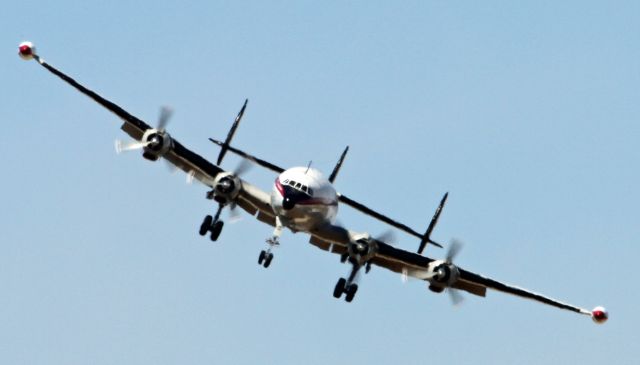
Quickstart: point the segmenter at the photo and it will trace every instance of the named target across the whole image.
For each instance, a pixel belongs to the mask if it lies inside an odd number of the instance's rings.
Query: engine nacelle
[[[452,286],[458,279],[460,275],[459,270],[454,264],[444,261],[440,260],[436,260],[429,264],[429,270],[431,277],[427,280],[430,282],[429,289],[434,292],[442,292],[444,288]]]
[[[143,157],[148,160],[155,161],[159,158],[163,156],[173,145],[173,141],[170,135],[165,131],[161,131],[154,129],[148,129],[144,134],[141,141],[147,143],[143,149]]]
[[[378,249],[377,241],[368,234],[364,234],[362,235],[356,235],[352,237],[347,248],[347,251],[350,259],[351,259],[362,265],[370,260],[374,256]]]
[[[241,179],[231,173],[221,173],[217,178],[214,186],[213,195],[213,199],[219,203],[225,205],[235,200],[240,192],[242,185]]]

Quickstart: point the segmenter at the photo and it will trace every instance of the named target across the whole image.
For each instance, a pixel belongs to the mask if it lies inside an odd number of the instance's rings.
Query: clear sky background
[[[0,150],[2,161],[0,228],[0,363],[11,364],[389,364],[459,363],[464,364],[637,363],[639,223],[640,7],[638,1],[402,1],[270,2],[70,1],[24,1],[5,2],[0,17],[1,119]],[[37,65],[19,60],[16,47],[21,40],[35,41],[41,57],[153,125],[162,104],[176,109],[168,131],[185,145],[213,161],[219,150],[206,137],[224,137],[245,97],[251,100],[233,144],[282,166],[313,165],[329,173],[345,145],[352,147],[336,184],[340,191],[419,230],[425,229],[444,191],[451,194],[433,238],[446,242],[455,236],[466,243],[456,262],[462,267],[587,308],[605,304],[612,314],[608,324],[598,327],[587,317],[495,292],[482,299],[466,295],[463,305],[453,308],[447,295],[431,294],[422,281],[402,282],[399,276],[378,267],[362,279],[357,297],[351,305],[331,297],[334,283],[350,269],[336,257],[307,244],[308,236],[286,232],[269,270],[257,265],[257,257],[272,229],[248,217],[225,228],[217,244],[197,235],[200,220],[216,208],[204,198],[205,187],[185,184],[185,175],[142,159],[138,153],[115,155],[113,139],[126,139],[117,118]],[[381,233],[388,227],[343,206],[338,219],[353,229]],[[275,175],[256,167],[244,177],[269,190]],[[398,232],[396,246],[415,251],[418,240]],[[446,251],[429,246],[427,255],[442,258]],[[228,156],[222,166],[231,170],[239,160]]]

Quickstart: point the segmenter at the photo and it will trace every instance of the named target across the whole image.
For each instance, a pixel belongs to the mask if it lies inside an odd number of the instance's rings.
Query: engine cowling
[[[377,241],[373,238],[368,235],[364,235],[360,237],[354,237],[349,244],[347,249],[348,253],[350,259],[354,260],[361,265],[364,264],[372,258],[376,253],[378,248]]]
[[[146,143],[143,149],[143,157],[151,161],[155,161],[169,151],[173,144],[173,141],[170,135],[165,131],[161,131],[154,129],[149,129],[143,134],[142,141]]]
[[[460,275],[459,268],[458,270],[457,266],[449,262],[438,260],[430,263],[429,268],[431,276],[428,280],[430,283],[429,289],[435,292],[442,292],[445,288],[453,285],[458,279]]]
[[[225,173],[218,176],[216,181],[213,192],[213,199],[222,204],[228,204],[234,201],[237,197],[239,193],[242,186],[242,182],[238,177],[231,173]]]

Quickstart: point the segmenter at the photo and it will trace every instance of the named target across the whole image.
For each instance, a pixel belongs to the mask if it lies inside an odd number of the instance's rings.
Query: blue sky
[[[637,284],[639,182],[640,48],[640,5],[631,1],[445,2],[441,1],[371,2],[150,2],[22,1],[5,4],[0,20],[2,94],[0,152],[3,159],[0,274],[0,361],[10,364],[179,364],[419,363],[434,362],[508,364],[636,362]],[[352,147],[336,184],[339,191],[414,227],[424,229],[444,191],[451,194],[434,237],[447,243],[454,236],[466,244],[456,261],[462,267],[587,308],[602,304],[611,310],[611,320],[599,327],[585,317],[491,291],[485,299],[466,296],[463,306],[451,307],[448,296],[431,294],[421,281],[402,283],[400,277],[377,267],[362,279],[357,297],[351,305],[330,297],[335,281],[349,271],[337,258],[306,243],[307,236],[286,232],[271,267],[266,271],[255,261],[272,229],[249,218],[225,227],[219,243],[211,243],[196,234],[201,218],[213,210],[202,186],[184,184],[184,175],[146,161],[136,154],[115,155],[112,141],[124,138],[118,119],[35,64],[22,62],[16,54],[19,41],[33,40],[43,58],[153,125],[163,104],[176,110],[168,130],[184,144],[213,161],[218,151],[206,137],[224,137],[245,97],[251,101],[233,144],[282,166],[313,164],[328,173],[346,144]],[[346,207],[338,215],[344,225],[376,234],[388,228]],[[270,190],[274,175],[255,167],[245,178]],[[398,232],[397,246],[413,250],[419,242]],[[445,252],[430,246],[426,254],[441,258]],[[229,156],[222,165],[231,170],[239,161]]]

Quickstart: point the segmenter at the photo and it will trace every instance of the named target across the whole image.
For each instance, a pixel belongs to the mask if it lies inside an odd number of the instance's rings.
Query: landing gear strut
[[[220,203],[218,209],[214,217],[207,215],[204,219],[200,227],[199,232],[200,235],[203,236],[210,232],[210,237],[211,241],[216,241],[219,237],[221,233],[223,227],[225,223],[219,219],[222,209],[224,205]]]
[[[340,298],[344,292],[345,295],[345,301],[350,303],[353,299],[358,289],[358,285],[354,282],[357,274],[361,266],[353,261],[352,263],[353,267],[349,276],[348,279],[340,278],[336,284],[332,295],[336,298]]]
[[[270,247],[266,250],[261,251],[257,262],[265,268],[268,268],[274,256],[271,250],[275,247],[279,245],[279,238],[282,233],[283,226],[279,218],[276,216],[276,226],[273,233],[272,237],[268,238],[266,242]]]

